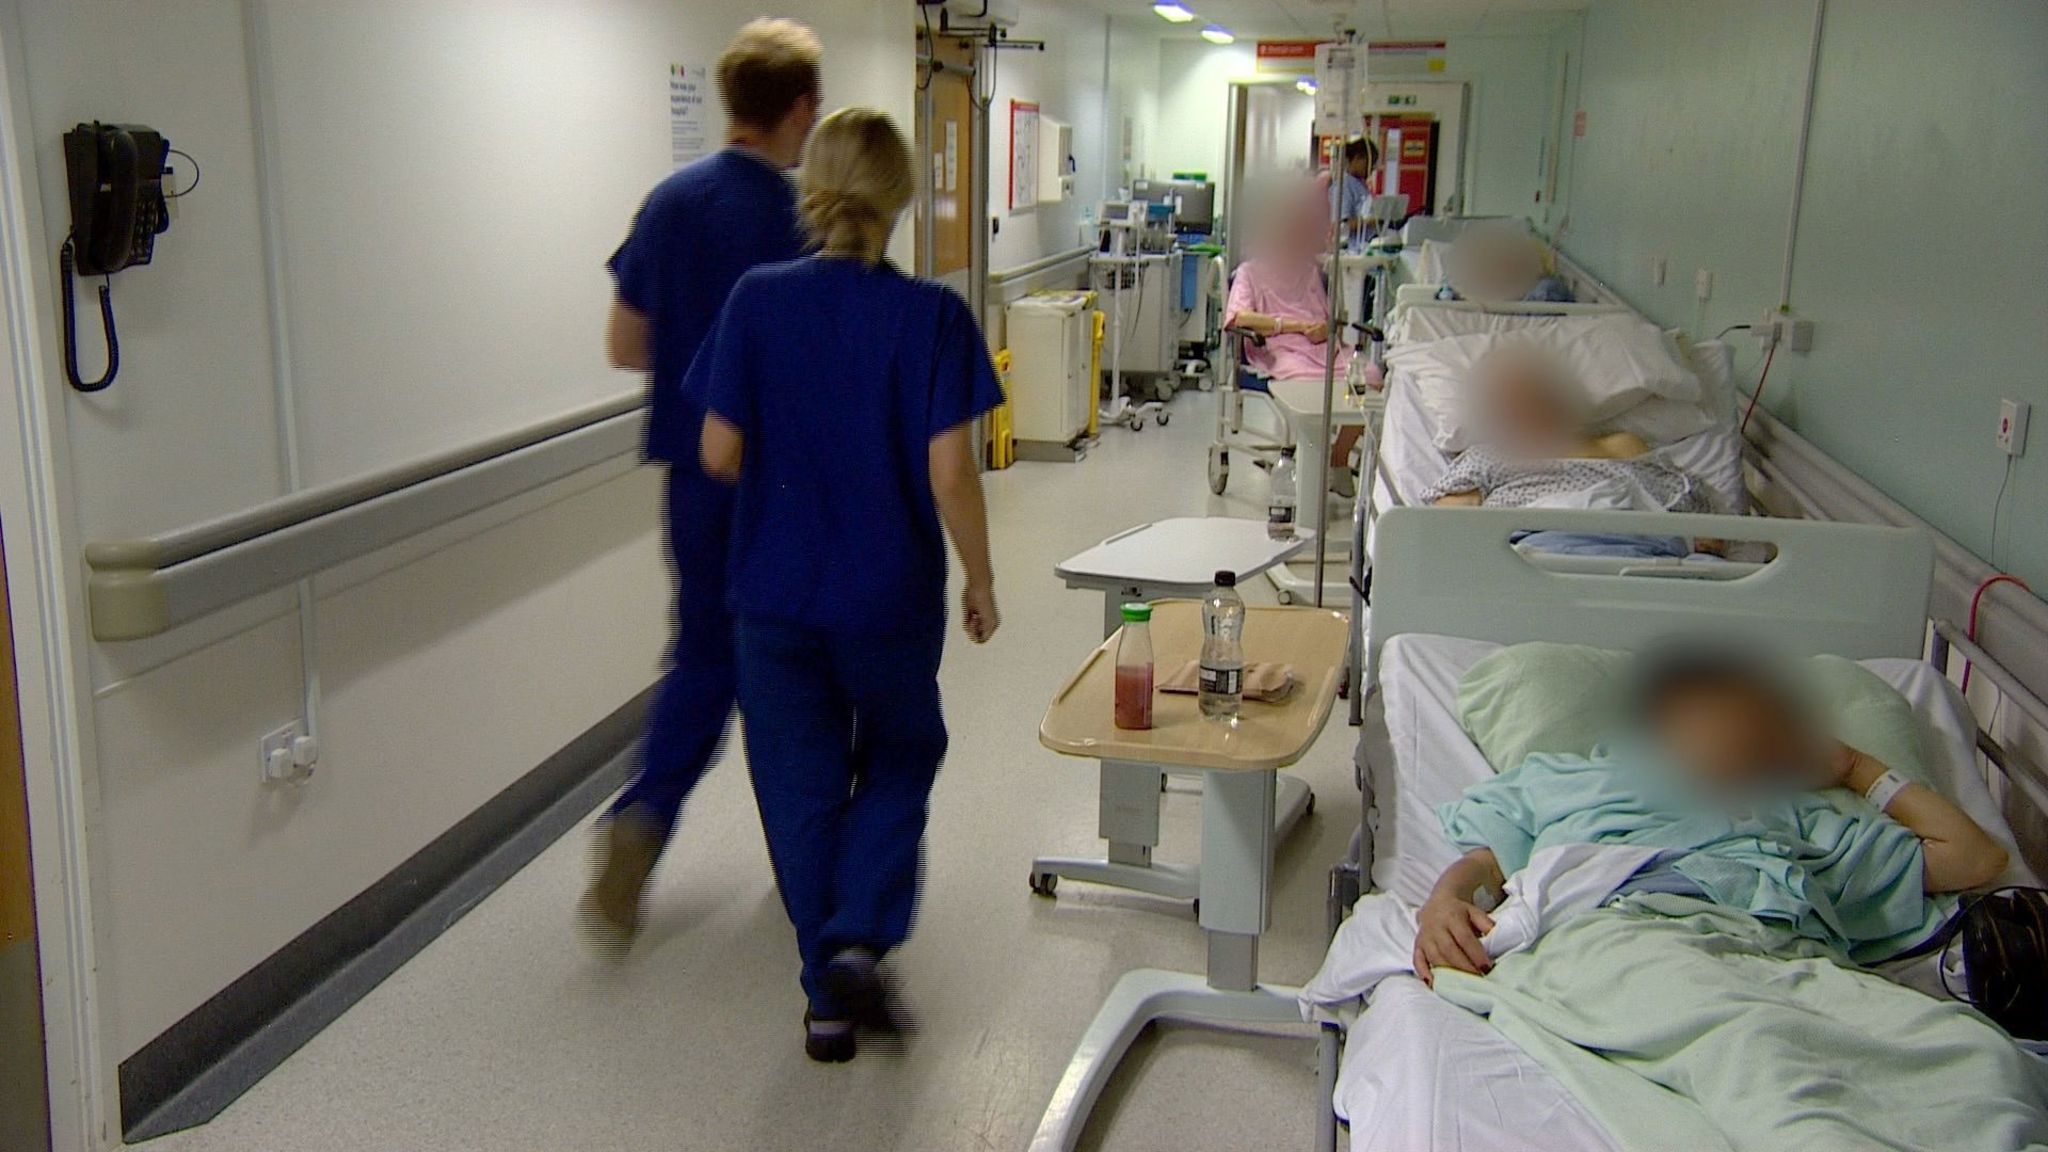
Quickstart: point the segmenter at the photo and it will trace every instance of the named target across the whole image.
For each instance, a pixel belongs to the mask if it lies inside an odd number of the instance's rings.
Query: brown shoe
[[[580,918],[586,938],[603,953],[622,954],[632,945],[641,924],[643,893],[665,843],[660,829],[647,820],[627,812],[608,817],[598,824],[594,851],[597,867],[596,877],[580,906]]]

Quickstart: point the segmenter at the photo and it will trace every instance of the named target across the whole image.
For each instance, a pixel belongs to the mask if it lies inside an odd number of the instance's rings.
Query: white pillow
[[[1504,339],[1527,340],[1556,357],[1582,392],[1591,420],[1638,433],[1651,443],[1664,443],[1705,430],[1712,422],[1700,407],[1701,385],[1698,376],[1682,362],[1675,340],[1649,323],[1626,313],[1562,316],[1506,333],[1478,331],[1388,349],[1388,367],[1409,377],[1431,426],[1433,443],[1446,455],[1463,451],[1473,443],[1468,382],[1474,365]],[[1643,413],[1640,430],[1621,418],[1655,396],[1672,402]]]
[[[1548,347],[1560,357],[1593,406],[1593,419],[1609,419],[1652,395],[1698,405],[1701,397],[1701,382],[1685,361],[1673,337],[1644,319],[1626,314],[1561,317],[1553,327],[1542,330],[1543,337],[1557,341]]]
[[[1498,342],[1497,334],[1481,332],[1391,347],[1385,352],[1388,369],[1407,376],[1430,426],[1432,442],[1445,454],[1463,452],[1471,443],[1465,385],[1474,363]]]

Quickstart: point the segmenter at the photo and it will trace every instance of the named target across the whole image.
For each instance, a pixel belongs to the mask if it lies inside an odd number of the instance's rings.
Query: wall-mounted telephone
[[[168,206],[162,183],[170,145],[160,133],[141,125],[111,125],[95,123],[78,125],[63,137],[72,221],[71,231],[60,252],[60,264],[66,371],[70,384],[81,392],[97,392],[111,385],[119,369],[119,352],[112,311],[110,286],[103,282],[98,292],[107,352],[106,367],[99,380],[83,381],[77,367],[74,274],[108,276],[127,267],[151,262],[155,237],[168,228]]]

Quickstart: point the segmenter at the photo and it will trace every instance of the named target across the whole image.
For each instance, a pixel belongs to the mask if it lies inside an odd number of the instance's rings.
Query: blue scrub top
[[[737,280],[752,267],[797,258],[804,249],[791,183],[767,161],[745,150],[730,147],[679,169],[654,187],[627,237],[608,262],[621,300],[651,320],[654,348],[651,408],[646,451],[651,460],[692,463],[697,459],[703,408],[702,398],[685,399],[683,385],[692,362]]]
[[[944,629],[947,553],[928,472],[931,439],[996,407],[1004,399],[980,330],[963,299],[942,285],[907,277],[891,265],[817,256],[751,271],[741,279],[690,374],[688,389],[708,396],[708,409],[738,427],[745,442],[732,532],[729,607],[831,632],[901,634]]]

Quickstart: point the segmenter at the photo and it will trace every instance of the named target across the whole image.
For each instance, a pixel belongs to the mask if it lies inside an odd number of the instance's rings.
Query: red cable
[[[1975,588],[1970,604],[1966,635],[1972,643],[1976,643],[1980,603],[1985,592],[1993,586],[2002,583],[2012,583],[2031,593],[2031,587],[2020,577],[2004,573],[1996,573],[1982,580]],[[1967,659],[1961,685],[1963,692],[1968,691],[1973,665]]]
[[[1774,358],[1777,346],[1774,342],[1767,354],[1756,386],[1738,431],[1745,432],[1763,391]]]

